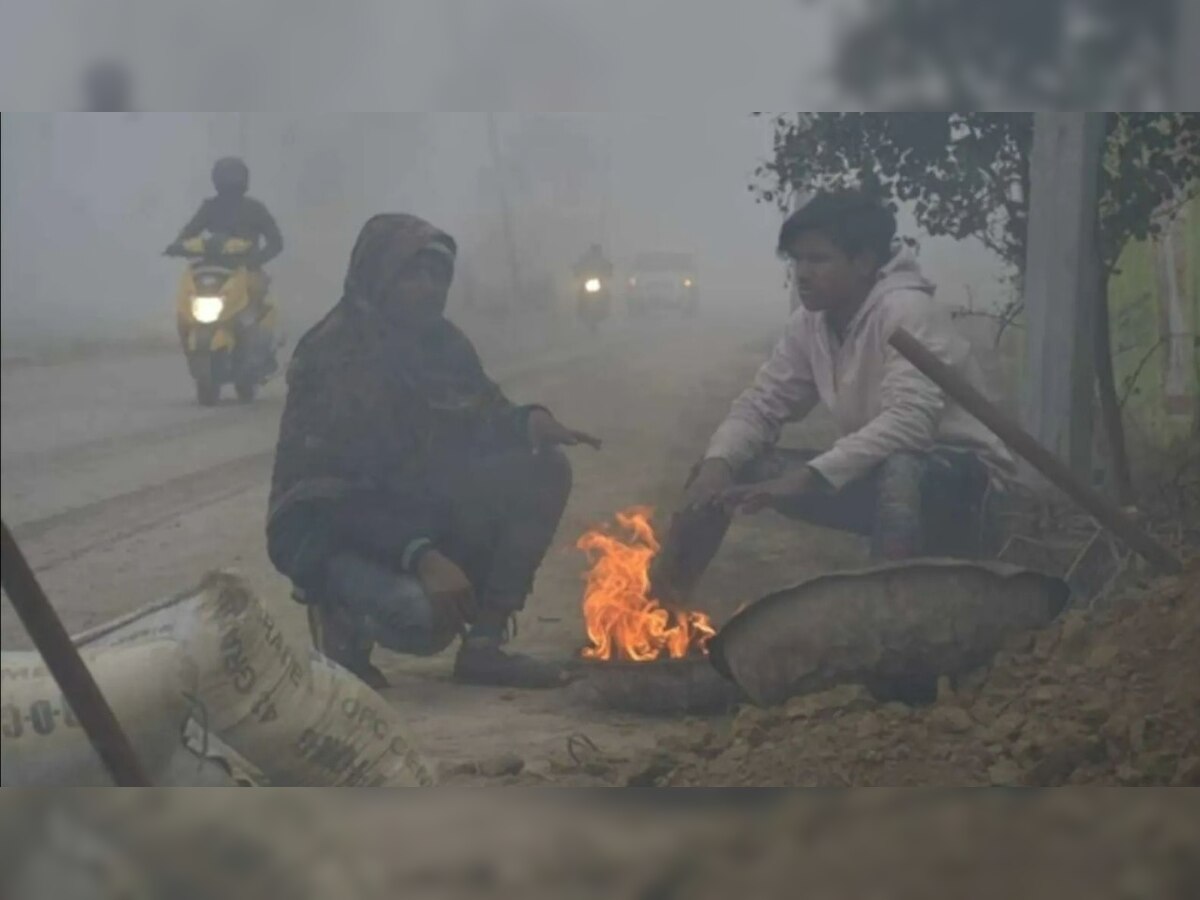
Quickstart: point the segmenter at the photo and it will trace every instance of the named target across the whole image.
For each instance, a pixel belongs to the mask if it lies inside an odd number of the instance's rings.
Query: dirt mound
[[[915,785],[1058,784],[1200,785],[1200,559],[1196,559],[1182,576],[1135,584],[1104,612],[1069,611],[1048,629],[1012,640],[987,669],[972,673],[954,684],[943,678],[936,703],[921,708],[876,701],[862,686],[845,684],[819,694],[796,697],[776,708],[743,707],[731,722],[693,725],[685,736],[663,741],[660,756],[670,758],[670,772],[657,779],[659,784],[719,786],[814,785]]]

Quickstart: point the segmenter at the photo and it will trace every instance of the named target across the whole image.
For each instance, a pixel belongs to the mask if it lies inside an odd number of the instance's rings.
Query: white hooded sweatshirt
[[[994,433],[946,397],[940,389],[887,343],[897,327],[904,327],[940,358],[986,394],[981,368],[971,354],[969,342],[956,331],[948,310],[933,300],[934,285],[921,274],[914,255],[906,248],[880,270],[879,280],[839,340],[822,313],[800,308],[792,316],[767,362],[760,369],[752,385],[734,401],[730,414],[714,434],[705,457],[726,459],[735,469],[775,443],[784,424],[804,418],[820,401],[831,410],[843,437],[809,464],[835,489],[858,479],[895,452],[926,452],[938,444],[975,452],[1000,484],[1015,478],[1016,470],[1012,457]]]

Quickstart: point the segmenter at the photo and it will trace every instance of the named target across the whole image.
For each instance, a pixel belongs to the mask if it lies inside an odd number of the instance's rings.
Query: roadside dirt
[[[1184,576],[1149,580],[1130,586],[1110,608],[1095,614],[1069,610],[1052,628],[1022,637],[997,656],[992,666],[955,684],[943,681],[936,704],[914,708],[895,703],[879,704],[858,685],[843,685],[824,693],[794,698],[776,709],[742,708],[731,720],[694,727],[686,737],[668,739],[659,746],[658,780],[669,785],[751,786],[778,785],[1200,785],[1200,559],[1194,559]]]

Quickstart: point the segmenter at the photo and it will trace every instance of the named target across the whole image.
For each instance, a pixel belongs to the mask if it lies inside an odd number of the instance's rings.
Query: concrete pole
[[[1027,348],[1026,427],[1039,442],[1068,463],[1074,473],[1090,484],[1095,372],[1093,351],[1098,267],[1096,263],[1095,217],[1100,150],[1104,131],[1104,113],[1035,113],[1031,169],[1031,191],[1024,285]]]

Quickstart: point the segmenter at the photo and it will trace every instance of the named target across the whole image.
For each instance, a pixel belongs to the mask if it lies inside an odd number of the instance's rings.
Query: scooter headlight
[[[587,293],[598,293],[601,289],[601,281],[596,278],[592,278],[585,281],[584,288]]]
[[[196,322],[203,324],[211,324],[218,320],[224,308],[224,300],[217,296],[198,296],[193,298],[191,308],[192,316]]]

